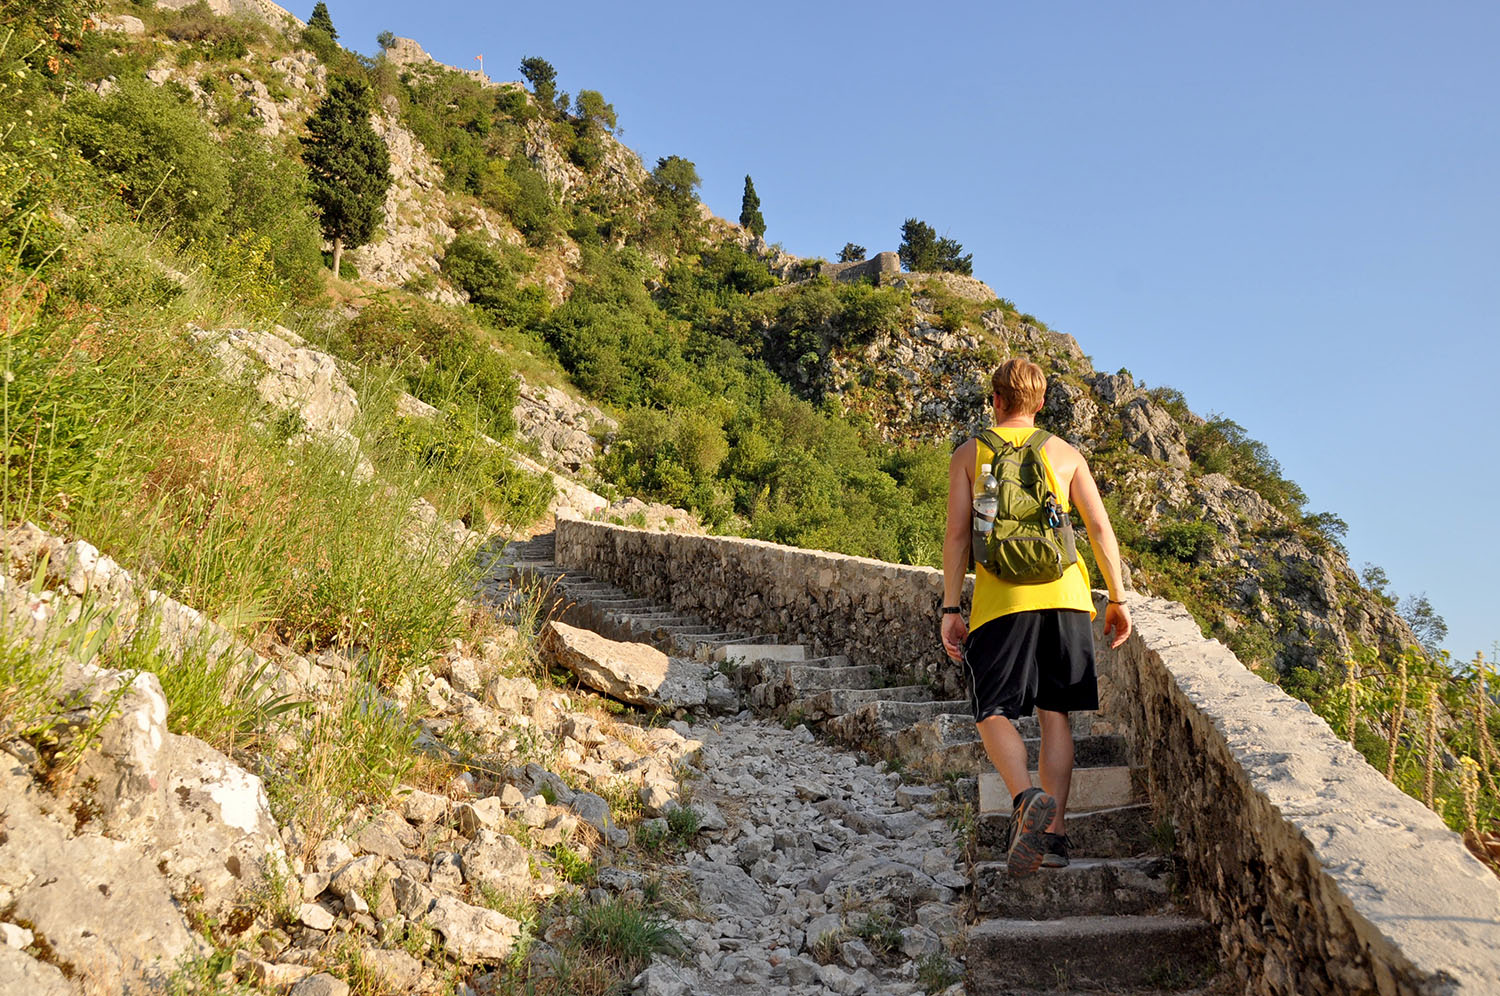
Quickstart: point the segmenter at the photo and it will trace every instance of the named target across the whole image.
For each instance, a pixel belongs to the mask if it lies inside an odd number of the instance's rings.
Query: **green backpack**
[[[991,470],[999,485],[999,501],[992,528],[986,533],[972,528],[972,550],[975,561],[1000,580],[1021,585],[1057,581],[1078,558],[1071,520],[1049,488],[1041,449],[1052,434],[1039,428],[1020,446],[1013,446],[989,428],[977,437],[979,445],[992,453]]]

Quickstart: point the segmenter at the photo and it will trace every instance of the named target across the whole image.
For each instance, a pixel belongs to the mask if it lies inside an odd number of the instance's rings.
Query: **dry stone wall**
[[[1155,598],[1133,601],[1136,632],[1113,656],[1110,687],[1101,689],[1102,707],[1121,720],[1138,760],[1147,765],[1151,798],[1158,811],[1171,818],[1202,910],[1220,928],[1224,949],[1256,994],[1488,994],[1500,992],[1500,881],[1472,856],[1434,813],[1389,783],[1305,705],[1250,672],[1220,643],[1205,639],[1183,606]]]
[[[940,690],[957,692],[958,673],[940,649],[938,615],[942,597],[942,572],[927,567],[911,567],[746,539],[661,533],[586,521],[558,521],[556,536],[557,562],[654,599],[730,631],[770,635],[784,642],[805,644],[817,655],[846,654],[934,684]]]
[[[1182,605],[1141,597],[1132,601],[1137,632],[1116,652],[1101,651],[1101,707],[1132,742],[1133,758],[1146,769],[1152,805],[1176,827],[1177,846],[1188,864],[1193,900],[1219,928],[1228,965],[1246,982],[1246,992],[1279,996],[1358,993],[1424,996],[1500,993],[1500,881],[1473,858],[1437,816],[1390,784],[1307,707],[1253,674],[1218,642],[1206,640]],[[729,629],[761,633],[927,678],[950,692],[956,676],[936,645],[941,572],[734,538],[665,534],[584,521],[560,521],[556,537],[556,561]]]

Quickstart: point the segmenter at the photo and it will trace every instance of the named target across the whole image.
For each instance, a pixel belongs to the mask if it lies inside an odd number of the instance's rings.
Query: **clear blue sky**
[[[1264,442],[1320,510],[1346,518],[1351,562],[1383,565],[1398,593],[1426,592],[1450,626],[1449,649],[1465,657],[1500,638],[1488,572],[1500,545],[1486,523],[1500,473],[1496,391],[1500,278],[1500,56],[1500,4],[1362,2],[942,3],[613,3],[331,2],[342,42],[369,54],[381,29],[416,38],[440,60],[469,68],[481,52],[492,77],[515,80],[521,57],[538,54],[556,65],[562,90],[598,89],[617,107],[624,140],[647,159],[677,153],[697,163],[705,201],[721,216],[737,218],[743,175],[753,174],[772,240],[801,255],[834,256],[845,241],[894,250],[903,218],[919,216],[972,250],[976,275],[1053,327],[1074,334],[1101,370],[1128,367],[1140,380],[1180,388],[1198,413],[1223,412]]]

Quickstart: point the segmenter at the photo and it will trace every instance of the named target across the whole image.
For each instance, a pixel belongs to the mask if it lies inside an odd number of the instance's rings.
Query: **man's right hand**
[[[963,644],[968,634],[968,628],[961,614],[955,613],[950,613],[942,615],[941,631],[942,641],[946,652],[953,661],[961,661]]]

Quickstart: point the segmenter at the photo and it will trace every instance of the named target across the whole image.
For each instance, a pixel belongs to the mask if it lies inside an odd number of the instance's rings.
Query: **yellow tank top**
[[[975,579],[969,625],[971,631],[996,618],[1018,612],[1043,609],[1075,609],[1089,612],[1091,619],[1095,614],[1086,565],[1081,558],[1056,581],[1036,584],[1017,584],[1000,580],[980,565],[975,565]],[[1049,487],[1066,512],[1070,507],[1069,496],[1060,486],[1049,457],[1044,448],[1041,454]],[[995,427],[993,431],[1011,445],[1021,445],[1037,430],[1029,427]],[[978,481],[982,464],[993,462],[990,449],[981,440],[977,447],[973,479]],[[1087,542],[1080,534],[1079,542]]]

